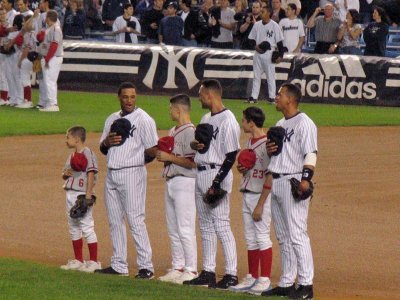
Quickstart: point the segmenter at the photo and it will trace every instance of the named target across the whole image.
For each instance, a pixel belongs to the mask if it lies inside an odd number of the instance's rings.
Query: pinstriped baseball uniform
[[[196,216],[195,191],[195,185],[196,169],[187,169],[175,164],[168,164],[163,171],[163,177],[166,178],[165,198],[167,225],[171,244],[172,264],[172,268],[176,270],[184,269],[193,272],[197,272],[197,246],[195,230]],[[175,127],[170,130],[169,135],[174,137],[174,146],[172,154],[190,159],[194,159],[195,151],[190,148],[190,142],[194,140],[195,126],[191,123]]]
[[[78,195],[86,194],[87,184],[87,173],[93,171],[95,175],[94,178],[94,184],[97,180],[98,165],[96,155],[87,147],[85,147],[82,152],[85,156],[88,162],[86,171],[82,172],[79,172],[72,170],[73,176],[71,176],[66,179],[63,187],[66,191],[66,212],[68,220],[69,230],[71,237],[73,241],[81,239],[83,234],[88,244],[97,242],[97,237],[94,228],[94,222],[92,212],[94,207],[90,207],[84,217],[77,219],[72,219],[69,215],[70,210],[75,203]],[[64,170],[72,169],[70,163],[72,154],[68,156],[68,157],[64,167]]]
[[[247,146],[248,149],[252,149],[256,155],[256,162],[253,168],[244,174],[241,180],[240,190],[243,194],[243,216],[245,236],[248,251],[249,250],[264,250],[272,247],[272,242],[270,238],[271,206],[270,195],[265,202],[261,221],[255,222],[252,217],[253,212],[256,207],[262,191],[268,169],[268,165],[270,160],[267,154],[266,145],[267,137],[264,136],[257,139],[249,139]]]
[[[224,160],[226,154],[240,149],[239,139],[240,135],[240,128],[233,113],[227,109],[215,114],[208,113],[202,118],[200,123],[208,123],[212,125],[214,133],[209,149],[206,153],[202,154],[197,152],[195,156],[195,161],[198,166],[206,166],[206,170],[197,172],[196,183],[196,203],[202,240],[203,254],[203,270],[210,272],[215,272],[216,263],[217,241],[217,237],[221,242],[225,260],[225,273],[236,276],[237,270],[237,262],[236,243],[230,227],[230,220],[229,215],[230,211],[229,200],[232,189],[233,174],[231,170],[221,184],[221,187],[227,191],[227,195],[223,198],[218,206],[213,209],[203,202],[203,196],[211,186],[212,182]],[[212,163],[218,166],[214,169],[210,168]]]
[[[278,121],[277,126],[282,126],[286,132],[284,140],[282,152],[276,156],[272,156],[269,168],[271,172],[279,174],[291,174],[289,175],[282,175],[278,178],[274,178],[271,192],[272,196],[271,211],[272,209],[272,217],[276,231],[277,238],[280,244],[282,271],[279,286],[286,287],[291,286],[295,281],[297,275],[299,285],[311,285],[313,282],[314,271],[312,254],[309,236],[307,233],[307,221],[308,215],[309,199],[299,202],[295,202],[291,193],[290,178],[294,177],[300,180],[304,163],[304,158],[306,154],[317,151],[317,130],[316,126],[313,122],[305,113],[299,112],[298,114],[289,119],[282,119]]]
[[[125,222],[126,217],[130,230],[135,242],[137,253],[137,263],[139,269],[147,269],[153,271],[152,256],[152,251],[145,223],[145,203],[146,195],[147,173],[144,163],[144,150],[156,146],[158,139],[155,122],[146,112],[137,107],[132,113],[124,116],[132,124],[130,135],[123,145],[111,147],[108,151],[107,158],[107,164],[108,170],[105,182],[105,201],[108,217],[113,247],[113,255],[111,259],[111,267],[116,271],[120,273],[128,273],[127,255],[127,242]],[[108,136],[112,122],[122,116],[119,111],[109,116],[106,121],[100,143]]]

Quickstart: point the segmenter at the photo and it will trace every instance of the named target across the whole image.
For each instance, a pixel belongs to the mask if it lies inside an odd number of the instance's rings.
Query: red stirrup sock
[[[259,249],[255,249],[257,250],[248,250],[248,264],[249,272],[252,276],[252,277],[257,279],[259,276],[259,267],[260,257],[260,253]]]
[[[5,101],[9,100],[8,99],[8,91],[1,91],[0,94],[1,99]]]
[[[93,261],[97,262],[98,245],[98,243],[96,242],[94,243],[89,243],[88,246],[89,250],[90,260]]]
[[[83,242],[82,238],[78,240],[74,240],[72,241],[75,257],[75,259],[81,261],[79,262],[83,262],[83,249],[82,251],[83,246]]]
[[[260,255],[261,271],[261,277],[266,277],[270,278],[271,274],[272,264],[272,248],[270,248],[260,251]]]
[[[24,99],[30,102],[32,101],[32,94],[31,87],[29,86],[25,86],[24,89]]]

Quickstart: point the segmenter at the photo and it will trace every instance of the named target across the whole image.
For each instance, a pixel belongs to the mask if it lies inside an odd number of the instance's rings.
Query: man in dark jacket
[[[180,7],[181,11],[179,15],[182,19],[184,23],[183,40],[183,46],[188,46],[197,47],[197,39],[201,37],[204,32],[208,30],[208,25],[205,20],[203,16],[199,14],[199,11],[191,9],[191,0],[181,0]]]
[[[141,18],[142,32],[147,37],[147,43],[152,44],[159,44],[158,35],[158,31],[161,19],[164,17],[163,12],[163,0],[154,0],[153,8],[144,12]]]

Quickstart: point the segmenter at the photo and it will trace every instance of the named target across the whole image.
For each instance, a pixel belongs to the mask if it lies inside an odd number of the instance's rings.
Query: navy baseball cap
[[[167,7],[172,6],[177,10],[178,10],[178,6],[177,2],[169,2],[167,6]]]

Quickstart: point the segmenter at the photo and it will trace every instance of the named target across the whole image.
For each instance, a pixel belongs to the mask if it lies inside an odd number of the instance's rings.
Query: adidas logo
[[[302,68],[303,76],[299,79],[292,80],[292,82],[301,85],[302,94],[310,97],[327,98],[339,98],[362,99],[375,99],[377,95],[377,87],[375,83],[366,81],[367,77],[358,56],[343,56],[341,57],[333,56],[331,57],[321,57],[311,64]]]

